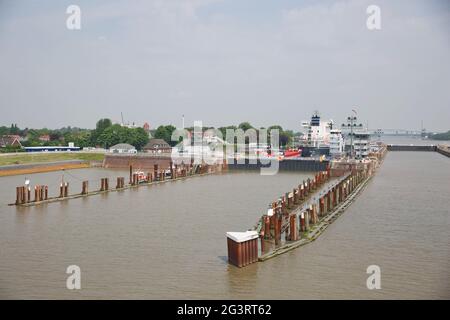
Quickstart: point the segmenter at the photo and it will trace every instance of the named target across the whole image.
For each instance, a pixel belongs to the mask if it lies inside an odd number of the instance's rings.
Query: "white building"
[[[331,129],[330,132],[329,139],[330,151],[330,155],[333,157],[338,157],[342,155],[343,155],[344,151],[345,144],[344,143],[344,139],[342,133],[342,131],[338,129]]]
[[[354,138],[353,142],[354,144],[354,148],[355,158],[359,159],[364,158],[365,158],[369,155],[370,149],[370,133],[367,131],[358,131],[354,132]]]
[[[352,137],[352,133],[349,133],[346,140],[346,143],[351,153],[353,150],[353,154],[356,159],[360,159],[365,158],[369,155],[370,151],[370,134],[367,130],[363,129],[354,129],[353,134],[353,140]],[[353,148],[350,147],[353,142]]]
[[[129,144],[122,143],[110,147],[109,150],[110,153],[124,153],[133,154],[137,153],[137,151],[135,147]]]

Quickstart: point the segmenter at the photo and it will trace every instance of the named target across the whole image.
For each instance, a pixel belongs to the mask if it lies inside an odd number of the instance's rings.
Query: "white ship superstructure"
[[[318,112],[315,112],[312,117],[310,122],[304,121],[303,120],[302,125],[306,130],[307,142],[308,146],[319,148],[321,147],[325,147],[329,146],[330,131],[332,127],[333,123],[332,121],[322,121],[319,116]]]

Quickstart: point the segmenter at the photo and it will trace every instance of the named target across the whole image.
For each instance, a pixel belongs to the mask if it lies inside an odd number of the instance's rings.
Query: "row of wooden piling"
[[[270,248],[266,248],[266,242],[271,243],[277,248],[283,247],[282,238],[283,232],[285,236],[284,244],[296,242],[307,236],[308,232],[324,218],[329,214],[353,192],[357,187],[361,183],[371,174],[371,170],[353,170],[342,177],[334,184],[324,189],[323,187],[329,180],[331,176],[330,171],[330,167],[325,171],[321,171],[316,173],[313,179],[309,179],[305,180],[290,192],[286,193],[277,200],[271,203],[267,212],[261,218],[256,230],[260,245],[261,255],[270,254]],[[239,247],[233,243],[233,239],[227,238],[230,263],[240,267],[247,265],[236,259],[239,253],[232,251]],[[241,248],[246,244],[240,243]]]
[[[294,232],[299,224],[301,225],[307,223],[303,214],[298,217],[291,214],[294,209],[304,204],[312,193],[319,188],[330,179],[330,168],[325,171],[321,171],[316,173],[313,179],[308,178],[305,182],[305,180],[291,192],[284,195],[277,201],[271,203],[270,208],[267,213],[262,217],[263,225],[260,232],[261,244],[261,248],[263,252],[265,251],[264,240],[274,240],[276,245],[281,244],[281,235],[284,231],[289,241],[297,241],[300,237],[299,232]],[[291,230],[288,232],[285,230]]]
[[[295,194],[302,194],[301,187],[293,191],[293,206],[289,207],[286,204],[286,197],[272,204],[272,210],[262,217],[262,221],[264,221],[264,228],[261,228],[260,235],[262,252],[265,253],[264,240],[274,240],[276,246],[281,245],[281,235],[284,231],[286,241],[296,241],[301,239],[303,233],[307,232],[324,217],[331,212],[352,193],[357,186],[367,177],[367,173],[363,171],[358,171],[347,175],[337,183],[323,193],[319,195],[319,197],[309,201],[309,205],[302,205],[302,197],[296,199]],[[309,186],[302,185],[307,195],[315,190],[325,182],[329,178],[329,174],[325,174],[325,179],[321,181],[316,178],[311,181]],[[298,204],[296,210],[288,210],[296,206],[296,200]]]
[[[23,204],[28,203],[33,201],[31,197],[31,187],[29,186],[22,186],[16,188],[16,200],[15,204]],[[48,186],[44,185],[36,185],[34,188],[34,202],[36,202],[43,201],[48,199]]]
[[[195,166],[192,161],[189,165],[184,164],[178,165],[171,162],[170,165],[170,175],[169,179],[174,179],[186,177],[190,175],[210,173],[215,172],[218,168],[221,172],[226,168],[227,164],[213,165],[202,164]],[[116,186],[116,190],[124,189],[129,186],[136,186],[143,182],[147,184],[157,181],[164,181],[169,177],[166,177],[166,170],[160,170],[158,165],[154,164],[153,172],[149,172],[145,177],[144,181],[139,181],[139,174],[133,172],[133,168],[130,164],[130,179],[129,185],[125,185],[125,177],[117,177]],[[27,186],[20,186],[16,188],[16,198],[15,205],[23,205],[29,203],[38,203],[44,201],[49,200],[48,193],[48,186],[38,185],[35,186],[35,196],[33,201],[32,199],[30,186],[26,185]],[[100,192],[106,192],[110,190],[109,182],[109,178],[101,178],[100,183],[100,189],[93,192],[89,192],[89,181],[82,181],[81,193],[78,195],[85,195],[94,194]],[[59,196],[53,199],[59,198],[63,199],[69,197],[69,183],[64,181],[60,183]],[[216,166],[221,166],[220,169]]]
[[[69,196],[69,183],[67,182],[62,182],[60,185],[60,191],[59,198],[64,198]]]

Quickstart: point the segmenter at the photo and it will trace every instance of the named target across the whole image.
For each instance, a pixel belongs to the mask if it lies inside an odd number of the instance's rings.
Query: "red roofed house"
[[[0,147],[9,147],[11,146],[16,147],[20,147],[22,146],[20,142],[20,136],[16,135],[5,135],[0,137]]]
[[[46,134],[39,136],[39,140],[43,142],[49,142],[50,140],[50,135]]]

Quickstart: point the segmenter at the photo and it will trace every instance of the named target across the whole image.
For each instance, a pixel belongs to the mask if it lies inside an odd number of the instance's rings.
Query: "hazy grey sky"
[[[296,131],[316,108],[323,116],[341,123],[355,106],[362,121],[372,128],[419,128],[422,119],[425,127],[434,130],[450,130],[450,1],[386,1],[376,0],[324,1],[200,0],[94,1],[0,1],[0,126],[15,122],[21,127],[44,127],[55,128],[65,126],[94,127],[97,119],[105,116],[120,122],[120,111],[124,113],[125,119],[139,124],[148,121],[153,128],[160,124],[181,125],[181,115],[185,114],[187,126],[196,120],[215,126],[249,121],[258,127],[276,123]],[[81,7],[81,30],[71,31],[66,28],[66,9],[71,3]],[[366,9],[371,3],[381,7],[381,30],[371,31],[366,28]]]

